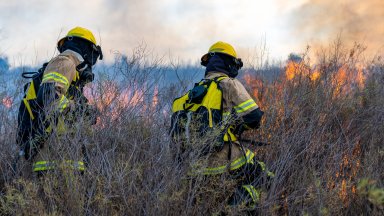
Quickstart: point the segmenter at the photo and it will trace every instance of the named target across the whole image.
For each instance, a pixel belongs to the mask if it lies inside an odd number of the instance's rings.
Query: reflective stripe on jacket
[[[223,120],[229,119],[234,111],[238,117],[241,117],[248,114],[254,110],[258,108],[258,106],[256,103],[246,90],[244,86],[240,82],[240,81],[234,78],[229,78],[221,81],[220,86],[223,92]],[[237,141],[237,137],[233,134],[234,126],[230,126],[227,132],[224,137],[224,141]],[[225,76],[225,73],[215,72],[209,72],[205,78],[210,79],[221,76]]]
[[[227,164],[215,167],[210,167],[206,168],[199,172],[201,172],[205,175],[212,175],[221,174],[227,171],[233,171],[243,166],[247,163],[253,163],[254,153],[247,149],[245,155],[235,159],[228,165]]]
[[[242,84],[237,79],[233,78],[228,78],[223,80],[219,84],[223,93],[223,121],[231,117],[231,112],[236,112],[237,117],[241,117],[248,114],[254,110],[258,108],[258,106],[255,102]],[[228,164],[228,159],[229,151],[231,151],[230,157],[231,161],[231,164],[239,159],[244,157],[244,153],[238,142],[236,137],[233,132],[234,128],[234,125],[230,125],[228,130],[224,137],[224,141],[233,141],[231,148],[228,142],[225,143],[221,151],[215,152],[210,155],[208,159],[208,169],[213,170]],[[208,79],[212,79],[216,77],[225,76],[225,73],[215,72],[209,72],[205,78]],[[250,152],[250,150],[245,149],[246,153]],[[252,152],[252,159],[254,156]]]
[[[50,61],[46,68],[44,72],[42,83],[54,83],[56,92],[60,99],[64,95],[65,95],[71,83],[79,78],[79,75],[76,69],[77,65],[84,61],[82,57],[76,52],[70,50],[66,50]]]
[[[66,50],[50,61],[44,71],[44,74],[41,83],[54,83],[56,93],[58,98],[53,105],[58,111],[63,112],[72,102],[70,92],[68,90],[71,85],[75,86],[76,82],[79,78],[79,74],[75,68],[84,60],[78,53],[70,50]],[[51,145],[47,142],[39,149],[38,153],[34,159],[35,163],[33,165],[33,171],[40,171],[53,169],[57,163],[53,161],[57,158],[53,158],[52,153]],[[46,132],[51,133],[54,129],[58,135],[68,132],[68,125],[64,122],[64,118],[60,117],[54,125],[50,125],[46,128]],[[77,162],[67,161],[64,165],[81,171],[84,170],[84,164],[79,157]],[[69,158],[70,155],[63,155],[63,158]],[[67,145],[72,145],[69,141]]]
[[[33,170],[34,172],[43,171],[53,170],[57,168],[58,164],[54,161],[38,161],[33,164]],[[80,161],[76,161],[68,160],[63,163],[59,165],[60,167],[60,165],[65,168],[69,168],[74,170],[83,171],[85,170],[85,167],[84,162]]]
[[[252,206],[249,207],[253,207],[259,202],[260,198],[260,194],[261,194],[259,190],[255,189],[254,186],[250,185],[243,185],[242,188],[243,188],[247,191],[248,195],[252,200],[252,201],[248,203]]]
[[[229,164],[227,159],[225,164],[225,162],[218,166],[209,166],[205,168],[198,167],[194,167],[193,171],[191,171],[190,175],[196,175],[200,174],[207,175],[215,175],[224,173],[228,171],[233,171],[238,169],[243,166],[247,163],[253,163],[253,157],[254,159],[255,155],[253,152],[248,149],[247,149],[244,155],[238,158],[233,158]]]

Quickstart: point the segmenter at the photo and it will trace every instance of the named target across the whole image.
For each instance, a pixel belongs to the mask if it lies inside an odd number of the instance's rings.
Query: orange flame
[[[285,74],[286,80],[293,80],[295,77],[300,76],[308,77],[313,82],[319,79],[321,74],[320,75],[320,71],[316,70],[311,70],[311,68],[303,62],[301,62],[289,61],[286,66],[285,70]]]
[[[344,65],[336,72],[334,77],[333,84],[335,88],[334,96],[342,96],[348,94],[353,88],[357,88],[361,89],[364,88],[366,78],[364,74],[364,70],[362,66],[357,64],[355,67],[349,67],[346,65]]]
[[[288,80],[292,80],[299,72],[298,67],[299,69],[299,63],[297,63],[293,61],[289,61],[286,67],[285,73],[287,81]]]
[[[335,76],[334,83],[335,87],[335,96],[340,94],[342,90],[342,87],[346,84],[347,80],[347,74],[346,69],[345,67],[341,67],[337,72]]]
[[[320,72],[318,70],[314,70],[316,71],[312,71],[314,72],[310,74],[310,77],[311,81],[315,81],[319,79],[320,77]]]
[[[365,80],[366,80],[365,76],[363,72],[363,68],[362,66],[358,66],[357,75],[357,83],[359,87],[359,88],[363,88],[365,85]]]
[[[338,171],[335,175],[336,179],[341,179],[341,182],[340,187],[338,193],[339,198],[343,201],[344,205],[347,206],[350,200],[348,195],[349,193],[356,194],[356,185],[352,185],[353,180],[357,175],[360,168],[360,164],[361,146],[360,142],[358,141],[354,147],[352,151],[352,154],[344,154],[341,162],[339,172]],[[332,181],[332,188],[334,188],[336,182]]]
[[[265,87],[262,80],[258,79],[254,77],[248,72],[247,71],[243,77],[244,81],[245,79],[245,84],[249,87],[251,88],[252,94],[256,99],[257,100],[256,103],[260,106],[263,102],[263,94],[266,88]]]
[[[136,88],[136,84],[131,88],[127,88],[119,89],[116,83],[112,81],[105,81],[99,85],[95,84],[91,84],[84,89],[84,94],[88,99],[89,103],[96,106],[99,111],[103,113],[104,116],[111,120],[115,120],[119,119],[122,113],[127,108],[133,108],[138,107],[140,112],[144,112],[149,109],[153,109],[157,107],[159,102],[158,99],[158,88],[156,85],[153,91],[153,98],[147,98],[146,90],[142,88]],[[98,126],[104,127],[106,125],[101,122],[103,118],[98,118]],[[152,99],[151,107],[145,104],[146,99]]]

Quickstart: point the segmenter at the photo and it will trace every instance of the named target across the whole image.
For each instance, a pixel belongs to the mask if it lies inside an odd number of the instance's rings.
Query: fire
[[[334,95],[335,97],[347,95],[352,89],[357,88],[361,89],[364,88],[366,78],[364,74],[364,69],[362,65],[357,64],[353,66],[349,65],[342,65],[338,70],[334,71],[333,76],[332,85],[334,88]],[[302,61],[294,61],[292,60],[287,62],[285,69],[285,80],[290,81],[294,84],[298,84],[296,76],[297,77],[302,79],[298,80],[303,80],[302,78],[306,78],[313,82],[319,81],[322,73],[323,72],[315,67],[313,69]]]
[[[285,74],[286,80],[292,81],[295,77],[304,76],[302,77],[307,77],[313,82],[319,79],[321,74],[320,75],[320,71],[316,70],[311,70],[311,68],[302,61],[298,62],[294,61],[289,61],[286,66],[285,70]]]
[[[363,67],[359,65],[358,67],[357,74],[357,78],[356,78],[358,86],[360,87],[358,88],[363,88],[365,84],[365,80],[366,80],[365,76],[363,72]]]
[[[7,96],[2,99],[2,103],[5,107],[9,109],[11,108],[13,104],[13,99],[11,98],[13,97]]]
[[[243,76],[246,86],[250,88],[250,92],[254,97],[258,99],[257,103],[261,102],[266,108],[271,107],[277,117],[276,122],[271,124],[281,125],[279,121],[285,117],[288,105],[297,108],[295,104],[286,104],[280,103],[287,94],[295,94],[295,88],[303,88],[309,92],[315,90],[329,90],[330,96],[335,95],[329,100],[337,100],[343,97],[350,96],[354,96],[354,94],[348,94],[357,91],[362,90],[365,86],[367,72],[364,66],[356,64],[346,63],[340,66],[334,70],[330,70],[329,65],[319,65],[311,66],[307,65],[302,61],[288,61],[279,79],[274,81],[273,83],[265,82],[258,78],[248,71]],[[340,200],[345,206],[350,205],[357,192],[357,187],[356,182],[361,168],[361,158],[362,154],[360,140],[358,140],[352,147],[352,151],[347,151],[347,149],[341,153],[335,167],[336,171],[326,181],[326,187],[337,195],[335,198]],[[271,132],[262,135],[266,138],[275,135]],[[322,121],[326,121],[326,114],[324,117]]]
[[[246,72],[244,76],[243,77],[245,81],[248,86],[251,85],[252,79],[251,74],[250,76],[249,72]]]
[[[340,95],[341,91],[342,91],[342,87],[346,84],[347,78],[347,74],[346,69],[345,67],[341,67],[337,72],[335,76],[334,82],[335,90],[335,96]]]
[[[88,100],[91,105],[95,105],[100,112],[106,117],[110,120],[115,120],[119,119],[121,115],[127,108],[131,108],[136,109],[138,113],[144,113],[145,111],[152,110],[158,106],[158,88],[156,85],[153,90],[153,94],[147,94],[148,91],[143,87],[139,87],[135,83],[132,87],[120,88],[112,81],[106,81],[100,84],[92,84],[88,86],[84,89],[84,93]],[[98,118],[98,125],[105,126],[105,123],[102,124],[103,118]],[[152,100],[151,106],[148,106],[145,101]]]
[[[356,65],[352,67],[350,66],[344,65],[339,68],[336,72],[334,76],[333,85],[335,88],[334,96],[343,96],[348,94],[352,89],[356,88],[363,89],[365,85],[365,82],[366,78],[364,73],[364,69],[361,65],[357,64]]]
[[[248,70],[243,77],[244,80],[246,85],[251,88],[252,94],[257,100],[256,102],[260,105],[263,103],[265,91],[268,88],[265,88],[265,86],[262,80],[258,79],[257,78],[252,76]]]
[[[359,141],[358,141],[354,147],[352,151],[352,154],[344,154],[342,160],[340,164],[340,171],[335,174],[335,179],[330,181],[333,184],[329,184],[328,187],[333,188],[335,187],[335,181],[339,179],[341,181],[338,193],[339,198],[342,200],[345,205],[348,205],[349,201],[349,193],[355,194],[356,192],[356,185],[352,185],[352,180],[356,177],[360,168],[361,145]]]
[[[317,70],[314,71],[314,72],[310,74],[310,77],[311,81],[315,81],[319,79],[320,77],[320,72]]]
[[[288,80],[292,80],[299,72],[298,67],[299,69],[299,63],[297,63],[293,61],[289,61],[286,67],[285,73],[286,75],[286,79]]]

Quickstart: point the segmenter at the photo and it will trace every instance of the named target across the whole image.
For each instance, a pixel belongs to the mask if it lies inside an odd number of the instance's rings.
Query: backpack
[[[21,105],[19,109],[19,116],[22,110],[22,114],[23,113],[27,112],[29,115],[29,119],[34,120],[35,118],[34,112],[36,108],[36,103],[37,95],[40,85],[42,81],[44,72],[46,67],[49,63],[44,63],[42,67],[36,72],[24,72],[22,73],[22,77],[28,79],[32,79],[32,80],[24,85],[24,92],[23,103],[21,103]]]
[[[42,67],[36,72],[23,72],[22,77],[27,79],[31,79],[31,81],[25,84],[23,90],[24,88],[24,96],[21,103],[20,103],[18,115],[18,125],[16,143],[24,150],[29,144],[29,142],[39,130],[39,118],[37,117],[39,113],[38,110],[39,107],[37,101],[37,95],[40,85],[42,81],[44,72],[46,67],[49,63],[44,63]]]
[[[42,117],[39,117],[39,112],[42,110],[37,101],[37,96],[41,83],[43,79],[44,72],[49,62],[47,62],[36,72],[23,72],[21,77],[32,80],[24,85],[24,96],[21,103],[20,103],[18,115],[18,128],[16,141],[19,146],[23,148],[28,147],[30,140],[35,138],[36,135],[42,136],[46,131],[48,127],[47,125],[44,125]],[[79,79],[76,78],[71,84],[67,92],[67,97],[70,99],[76,99],[84,103],[88,102],[83,93],[83,88],[79,86]]]
[[[200,139],[205,141],[202,152],[204,154],[221,149],[224,143],[223,139],[226,129],[224,125],[222,125],[223,109],[223,97],[222,90],[219,85],[219,82],[228,76],[222,76],[211,79],[204,79],[194,85],[194,87],[181,97],[177,98],[173,101],[170,134],[174,142],[181,142],[182,147],[181,151],[185,151],[189,143],[193,142],[193,139]]]

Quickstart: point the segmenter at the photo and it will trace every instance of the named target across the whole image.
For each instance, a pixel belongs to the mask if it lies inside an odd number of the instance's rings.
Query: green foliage
[[[365,198],[370,202],[376,206],[382,208],[384,208],[384,188],[377,187],[376,182],[367,178],[365,178],[360,180],[357,187],[357,191],[359,195]]]

